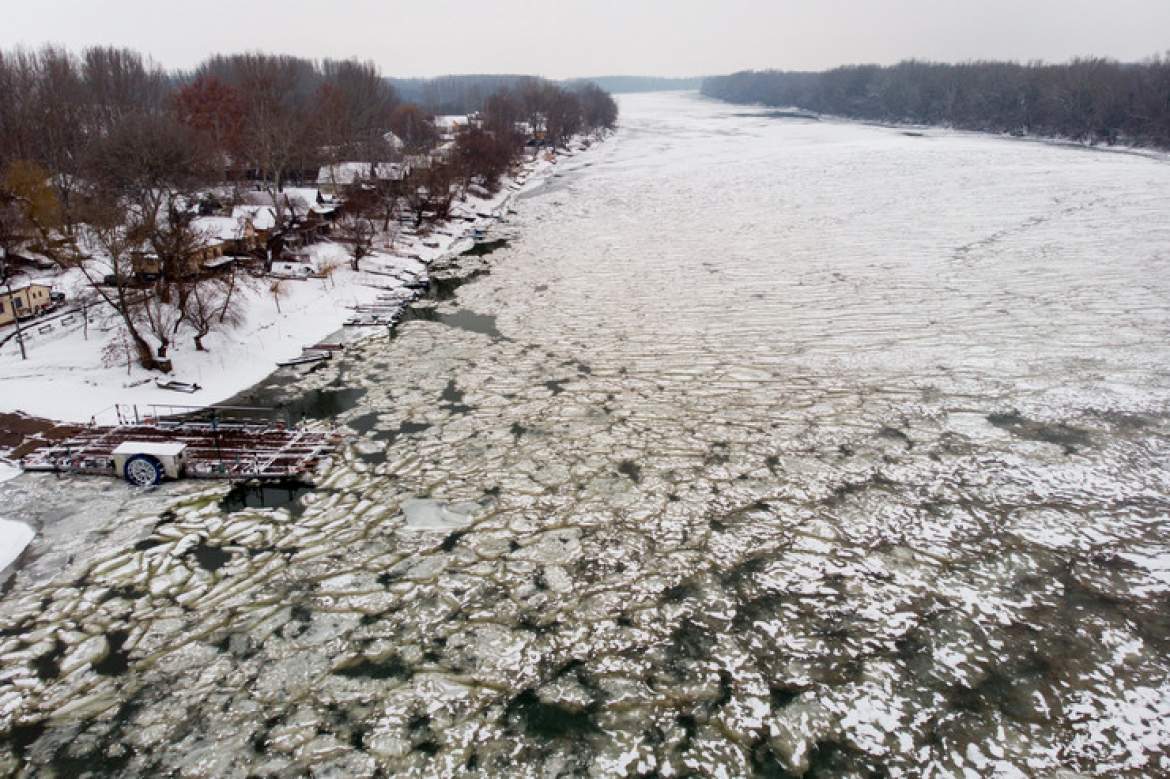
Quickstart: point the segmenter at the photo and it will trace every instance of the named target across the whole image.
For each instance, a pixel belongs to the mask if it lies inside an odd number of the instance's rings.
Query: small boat
[[[398,312],[402,304],[396,301],[394,302],[379,302],[368,304],[358,304],[347,306],[348,309],[357,312],[369,312],[377,314],[393,314]]]
[[[311,364],[331,360],[332,354],[327,351],[313,353],[306,353],[299,357],[277,362],[278,367],[289,367],[307,364]]]
[[[345,321],[343,325],[347,327],[373,327],[392,326],[398,323],[400,317],[396,316],[390,316],[372,315],[370,316],[354,317]]]
[[[203,388],[198,383],[191,383],[174,380],[170,380],[164,381],[160,379],[156,379],[155,384],[160,389],[186,393],[191,394]]]

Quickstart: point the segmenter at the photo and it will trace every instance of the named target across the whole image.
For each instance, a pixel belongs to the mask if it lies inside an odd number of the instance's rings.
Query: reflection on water
[[[285,509],[224,511],[202,492],[155,499],[175,514],[142,545],[99,549],[81,575],[14,594],[2,606],[6,661],[0,689],[11,757],[61,771],[87,764],[136,775],[186,770],[197,775],[447,775],[477,771],[492,775],[1053,775],[1059,768],[1106,776],[1169,773],[1170,558],[1164,520],[1170,510],[1170,348],[1165,337],[1170,278],[1169,169],[1149,160],[941,133],[926,145],[895,130],[737,116],[687,96],[641,96],[626,102],[625,129],[521,204],[522,237],[491,257],[492,274],[430,298],[391,340],[373,340],[289,388],[355,431],[352,456],[323,476],[298,517]],[[87,669],[118,652],[127,668],[114,676]],[[491,327],[448,326],[462,311],[492,318]]]
[[[287,481],[243,482],[234,485],[219,503],[220,509],[226,513],[236,512],[248,508],[288,508],[295,517],[304,511],[299,499],[315,489],[312,485],[296,480]]]

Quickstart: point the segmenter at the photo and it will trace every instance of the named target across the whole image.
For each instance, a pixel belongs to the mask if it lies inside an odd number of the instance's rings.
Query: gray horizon
[[[135,48],[169,69],[190,69],[211,53],[266,51],[316,59],[352,57],[375,62],[386,76],[409,78],[461,73],[521,73],[566,78],[615,75],[694,77],[754,69],[816,70],[854,63],[888,64],[910,58],[955,62],[982,59],[1058,62],[1085,55],[1137,62],[1170,50],[1170,4],[1164,0],[1117,0],[1108,7],[1086,0],[985,0],[980,4],[953,0],[849,0],[766,2],[759,0],[729,0],[718,5],[698,0],[624,2],[568,0],[555,8],[528,0],[498,0],[490,4],[453,0],[436,0],[425,5],[352,0],[340,8],[304,0],[258,0],[245,4],[208,0],[199,8],[179,13],[146,0],[116,0],[100,3],[71,0],[46,0],[10,8],[0,36],[0,48],[36,47],[49,43],[76,50],[93,44]]]

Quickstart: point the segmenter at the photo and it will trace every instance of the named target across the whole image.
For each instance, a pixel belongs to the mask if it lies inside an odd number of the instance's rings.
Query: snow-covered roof
[[[127,455],[144,454],[156,456],[168,456],[173,457],[182,454],[186,448],[186,444],[178,442],[155,442],[125,441],[112,451],[113,455]]]
[[[320,168],[317,179],[319,185],[331,184],[340,185],[350,185],[360,180],[369,178],[372,172],[375,178],[382,180],[400,180],[406,175],[406,167],[399,163],[342,162]]]
[[[10,286],[13,294],[32,287],[39,287],[52,288],[53,284],[49,281],[39,280],[32,280]],[[0,288],[0,294],[8,295],[9,289],[6,285]]]
[[[208,216],[195,219],[192,223],[192,228],[208,239],[221,241],[236,240],[244,236],[245,228],[244,218]]]
[[[270,206],[266,206],[245,205],[243,206],[237,206],[233,209],[232,218],[238,219],[243,218],[247,218],[251,219],[255,229],[262,230],[270,230],[276,226],[276,218],[275,209]]]
[[[470,123],[469,117],[465,115],[440,115],[435,117],[434,122],[435,126],[441,129],[450,131],[462,127],[467,127]]]

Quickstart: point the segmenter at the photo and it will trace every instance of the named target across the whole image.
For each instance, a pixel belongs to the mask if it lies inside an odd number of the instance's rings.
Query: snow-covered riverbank
[[[24,523],[10,520],[0,517],[0,572],[2,572],[17,559],[33,538],[35,534],[31,527]]]
[[[518,177],[504,179],[497,194],[486,197],[466,196],[452,209],[462,217],[439,223],[427,237],[399,235],[390,246],[384,237],[376,240],[374,255],[362,259],[359,272],[351,269],[345,245],[327,240],[310,247],[310,258],[318,271],[329,271],[328,278],[284,280],[274,294],[271,278],[245,279],[237,293],[242,301],[243,321],[231,329],[213,332],[203,340],[207,350],[197,352],[190,337],[182,337],[169,350],[176,370],[166,378],[199,385],[202,389],[192,395],[158,388],[153,380],[160,375],[128,362],[116,343],[121,333],[121,324],[108,308],[91,309],[88,333],[83,330],[80,313],[65,327],[59,320],[43,334],[35,325],[26,329],[27,359],[22,361],[15,338],[0,347],[0,411],[12,411],[64,421],[109,423],[117,420],[116,406],[137,407],[146,415],[155,407],[216,404],[257,383],[278,368],[275,363],[300,356],[302,349],[338,332],[357,306],[372,305],[382,297],[398,294],[405,304],[411,294],[407,286],[427,282],[427,267],[434,261],[470,248],[473,231],[484,231],[490,240],[501,225],[514,195],[543,181],[557,167],[542,157],[525,163]],[[54,281],[72,298],[85,287],[80,275],[73,272]],[[351,328],[337,338],[351,340],[385,332],[383,328]],[[302,190],[301,195],[315,196],[315,190]]]

